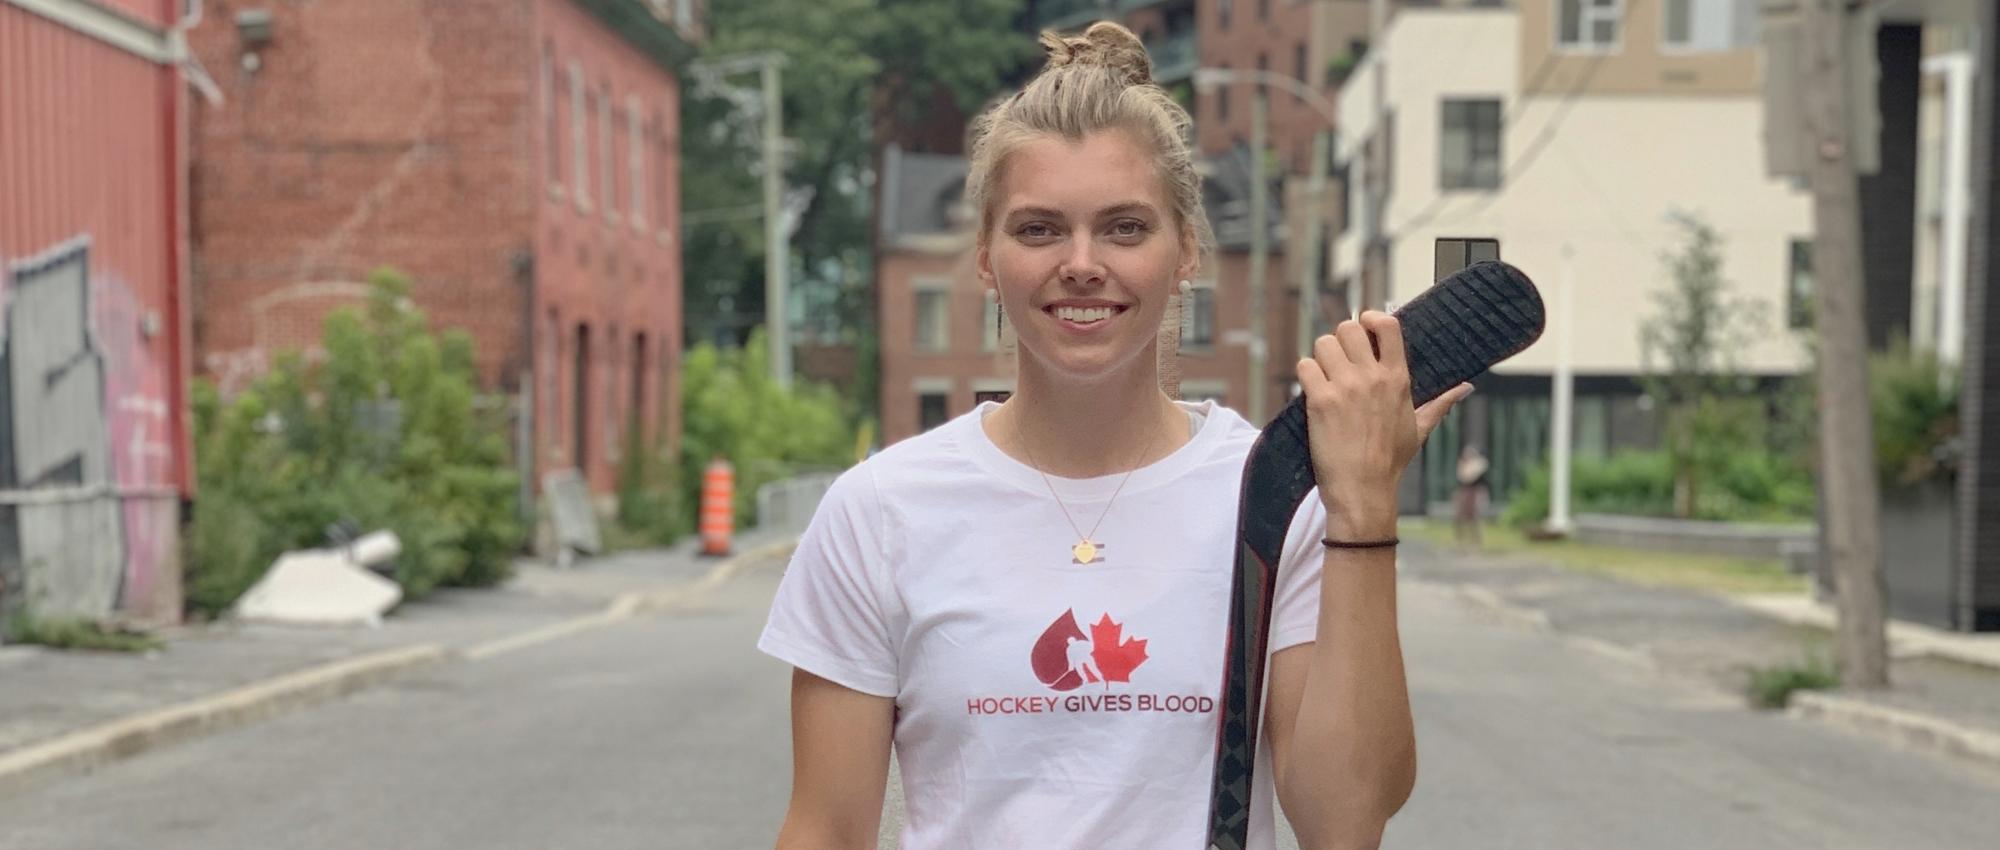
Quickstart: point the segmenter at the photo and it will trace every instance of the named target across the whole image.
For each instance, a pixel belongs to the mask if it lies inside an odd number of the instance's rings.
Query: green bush
[[[1915,352],[1900,340],[1889,351],[1871,356],[1871,387],[1878,469],[1884,487],[1906,487],[1928,479],[1950,477],[1954,462],[1952,453],[1959,433],[1959,381],[1957,375],[1929,352]]]
[[[1786,521],[1812,518],[1816,500],[1811,480],[1789,460],[1764,450],[1740,450],[1715,460],[1717,471],[1699,478],[1698,519],[1743,521]],[[1674,463],[1666,451],[1627,451],[1602,459],[1578,458],[1572,465],[1572,510],[1582,512],[1668,517],[1674,515]],[[1511,496],[1500,520],[1518,526],[1537,524],[1548,516],[1551,472],[1546,462],[1530,474],[1522,488]]]
[[[682,494],[679,488],[679,467],[666,457],[663,447],[643,444],[640,429],[627,429],[626,442],[619,471],[617,512],[614,525],[607,537],[612,549],[671,545],[689,531],[691,519],[682,508]]]
[[[226,610],[286,550],[325,545],[328,526],[348,522],[364,530],[386,528],[396,533],[403,545],[393,575],[411,599],[442,585],[488,585],[506,579],[523,536],[517,513],[518,480],[510,465],[500,412],[478,407],[471,338],[458,330],[433,335],[424,314],[408,303],[406,278],[384,269],[371,276],[372,292],[365,311],[340,310],[325,320],[322,337],[325,357],[313,362],[288,353],[250,389],[225,403],[210,386],[195,389],[197,501],[187,539],[189,604],[195,611],[212,615]]]
[[[1841,679],[1833,666],[1822,658],[1813,658],[1802,662],[1755,669],[1751,670],[1746,687],[1746,694],[1754,706],[1767,709],[1781,709],[1787,706],[1792,695],[1799,690],[1822,690],[1838,687]]]
[[[800,474],[842,468],[853,462],[854,426],[838,395],[831,388],[797,382],[789,392],[770,379],[762,332],[754,332],[743,349],[719,349],[704,342],[687,354],[683,370],[684,433],[678,485],[683,499],[676,509],[691,522],[698,505],[703,473],[712,458],[721,457],[734,464],[735,504],[738,528],[749,525],[754,518],[756,490],[764,484]]]

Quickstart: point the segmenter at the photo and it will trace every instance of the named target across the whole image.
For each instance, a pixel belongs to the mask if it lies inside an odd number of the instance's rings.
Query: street
[[[337,848],[729,848],[770,846],[784,807],[788,783],[787,670],[751,648],[779,572],[767,564],[681,609],[642,617],[473,663],[449,666],[338,701],[0,798],[0,847],[40,850],[150,848],[333,850]],[[1385,848],[1893,848],[1916,850],[1989,846],[2000,831],[2000,774],[1774,715],[1747,712],[1735,699],[1630,668],[1554,637],[1490,621],[1431,584],[1404,585],[1404,633],[1420,737],[1421,773],[1417,795],[1391,825]]]

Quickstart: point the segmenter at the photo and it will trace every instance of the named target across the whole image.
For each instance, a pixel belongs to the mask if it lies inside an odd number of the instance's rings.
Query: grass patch
[[[1572,540],[1538,541],[1529,539],[1518,527],[1489,524],[1482,527],[1482,551],[1487,554],[1522,555],[1567,568],[1651,586],[1682,588],[1732,595],[1803,592],[1807,588],[1806,578],[1791,573],[1779,559],[1757,559],[1661,552],[1584,543]],[[1455,547],[1452,524],[1444,520],[1405,520],[1401,527],[1404,536],[1442,548]]]
[[[126,652],[145,652],[163,648],[164,644],[156,638],[142,633],[107,628],[91,621],[78,618],[41,619],[24,614],[16,616],[8,630],[10,642],[40,645],[57,649]]]
[[[1755,707],[1774,710],[1786,708],[1793,693],[1802,690],[1822,690],[1837,687],[1840,682],[1838,672],[1821,657],[1804,661],[1752,669],[1746,687],[1746,694]]]

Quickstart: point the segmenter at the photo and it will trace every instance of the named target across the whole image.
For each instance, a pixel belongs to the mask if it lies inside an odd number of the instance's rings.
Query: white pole
[[[1556,323],[1557,347],[1552,393],[1551,463],[1552,469],[1548,526],[1551,531],[1567,532],[1571,525],[1571,459],[1573,408],[1573,365],[1574,248],[1566,242],[1562,248],[1562,263],[1560,272]]]
[[[1973,63],[1971,55],[1964,52],[1933,57],[1924,61],[1924,71],[1943,75],[1945,88],[1944,145],[1941,206],[1942,210],[1936,348],[1939,359],[1947,365],[1957,365],[1962,355],[1967,259],[1967,229],[1970,204],[1970,169],[1971,97]]]

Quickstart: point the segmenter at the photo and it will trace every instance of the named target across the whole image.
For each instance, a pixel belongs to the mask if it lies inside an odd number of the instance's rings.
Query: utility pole
[[[1574,306],[1574,247],[1566,241],[1561,248],[1562,263],[1556,296],[1555,332],[1558,336],[1551,405],[1551,476],[1548,527],[1550,531],[1567,534],[1571,526],[1571,473],[1572,451]]]
[[[792,386],[792,348],[790,339],[788,270],[789,266],[788,236],[783,220],[784,149],[780,69],[786,64],[786,55],[776,52],[762,52],[727,57],[692,64],[689,71],[703,86],[717,86],[728,76],[758,71],[761,85],[762,214],[765,232],[766,311],[765,321],[771,378],[783,388]],[[704,211],[718,213],[717,218],[735,217],[732,209]],[[747,108],[742,99],[731,97],[732,101]]]
[[[1318,284],[1320,237],[1323,229],[1322,208],[1326,194],[1328,148],[1330,144],[1330,132],[1323,130],[1315,134],[1306,192],[1302,205],[1305,215],[1298,252],[1299,317],[1297,346],[1300,358],[1310,358],[1319,325]]]
[[[1880,568],[1879,505],[1862,299],[1863,290],[1857,174],[1854,166],[1849,115],[1847,61],[1872,61],[1872,57],[1847,57],[1848,0],[1799,0],[1804,41],[1806,130],[1810,139],[1809,177],[1814,196],[1815,319],[1819,340],[1819,414],[1825,554],[1834,579],[1838,605],[1837,658],[1844,685],[1877,689],[1888,685],[1884,611],[1885,588]]]
[[[772,377],[781,388],[789,389],[792,382],[792,350],[788,317],[789,291],[787,278],[789,255],[786,233],[782,219],[782,194],[784,177],[780,61],[768,61],[761,65],[760,72],[763,92],[763,178],[762,182],[766,240],[765,262],[766,280],[766,328]]]
[[[1388,254],[1385,235],[1389,158],[1389,114],[1386,89],[1386,32],[1389,14],[1389,0],[1370,0],[1370,39],[1368,46],[1373,66],[1373,133],[1368,152],[1368,172],[1363,185],[1368,197],[1366,229],[1362,252],[1359,301],[1349,306],[1352,314],[1358,317],[1363,310],[1385,305],[1388,298],[1390,260]],[[1368,271],[1371,267],[1376,271],[1372,285]]]
[[[1249,261],[1250,309],[1249,379],[1246,416],[1252,423],[1263,423],[1266,415],[1267,351],[1265,304],[1266,272],[1268,248],[1267,191],[1265,168],[1267,95],[1260,85],[1253,93],[1252,114],[1250,211],[1251,253]]]

